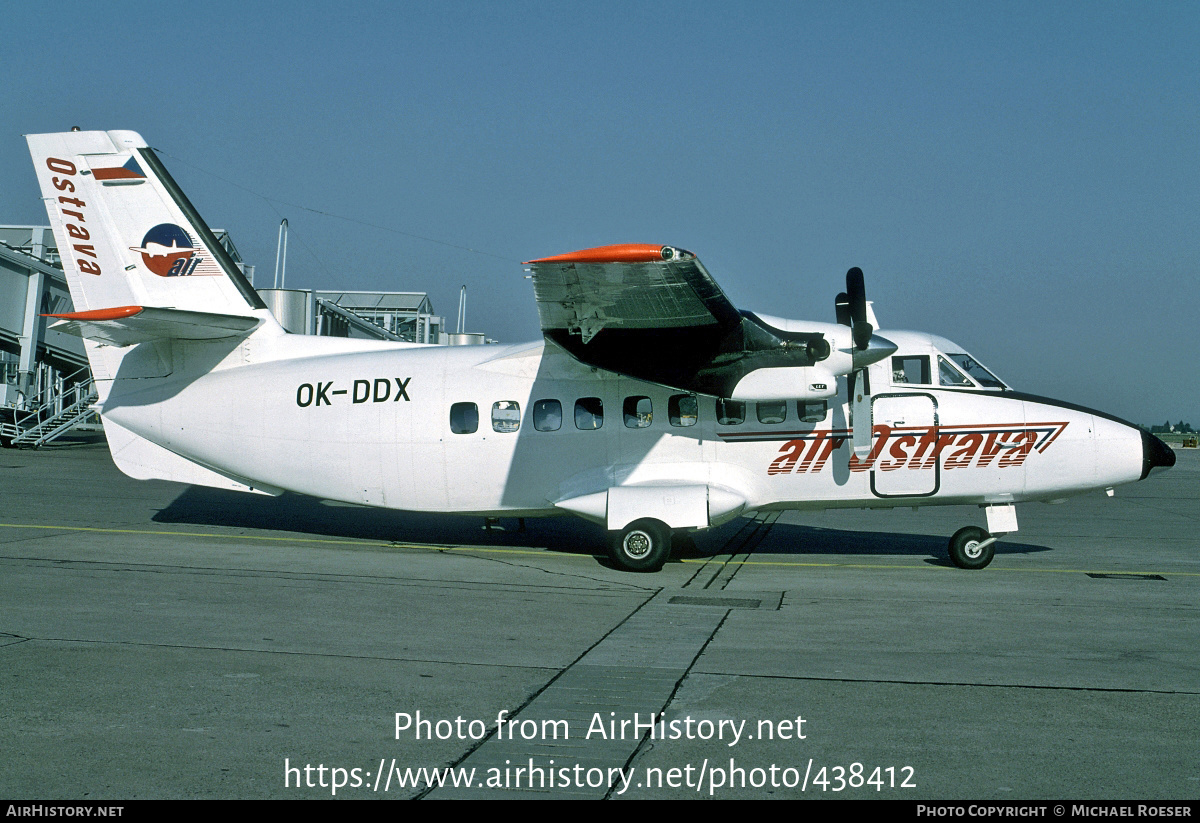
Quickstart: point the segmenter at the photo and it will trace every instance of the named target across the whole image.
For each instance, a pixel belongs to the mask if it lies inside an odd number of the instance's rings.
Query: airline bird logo
[[[140,247],[130,247],[131,250],[141,253],[144,265],[154,273],[160,276],[177,276],[184,273],[188,264],[196,250],[191,237],[179,226],[172,224],[159,224],[148,231],[144,237]]]

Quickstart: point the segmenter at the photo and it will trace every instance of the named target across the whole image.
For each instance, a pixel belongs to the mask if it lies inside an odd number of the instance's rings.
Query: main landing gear
[[[983,569],[993,560],[996,538],[980,527],[968,526],[959,530],[950,538],[948,548],[951,561],[961,569]]]
[[[623,529],[610,532],[609,555],[614,564],[624,570],[639,572],[654,572],[660,570],[669,557],[672,545],[672,529],[661,521],[649,517],[632,522]]]

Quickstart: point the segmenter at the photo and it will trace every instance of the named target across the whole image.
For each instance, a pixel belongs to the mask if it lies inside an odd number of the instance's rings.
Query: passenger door
[[[892,430],[871,470],[871,491],[878,497],[930,496],[936,493],[940,485],[940,458],[937,454],[938,420],[936,401],[930,393],[880,394],[874,397],[872,409],[875,425],[887,425]]]

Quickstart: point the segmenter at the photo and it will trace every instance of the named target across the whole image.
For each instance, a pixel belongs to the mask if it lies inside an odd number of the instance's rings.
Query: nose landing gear
[[[981,569],[989,565],[994,556],[994,545],[997,539],[980,527],[968,526],[959,530],[950,538],[948,548],[951,561],[961,569]]]

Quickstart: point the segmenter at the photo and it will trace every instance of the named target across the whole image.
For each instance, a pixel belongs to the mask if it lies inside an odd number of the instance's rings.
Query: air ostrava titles
[[[981,468],[992,466],[1003,469],[1021,466],[1032,451],[1044,452],[1068,425],[1064,422],[1011,426],[934,426],[898,428],[882,425],[873,426],[874,443],[866,458],[851,454],[848,467],[850,472],[910,470],[932,470],[938,465],[947,470],[972,467]],[[779,454],[768,466],[767,475],[820,472],[829,464],[831,456],[849,440],[851,433],[847,431],[822,430],[789,440],[780,447]]]
[[[493,730],[498,740],[561,740],[581,737],[587,740],[634,740],[648,735],[651,740],[719,740],[732,747],[745,739],[802,740],[807,738],[804,727],[807,720],[802,716],[775,720],[765,719],[749,722],[744,719],[697,719],[690,715],[669,719],[662,712],[635,713],[619,718],[615,712],[595,712],[581,736],[578,727],[573,734],[568,720],[510,718],[508,710],[500,710],[494,723],[490,725],[479,719],[428,719],[419,710],[413,713],[395,713],[395,739],[400,740],[406,732],[416,740],[482,740]]]
[[[89,229],[84,225],[87,221],[83,211],[88,204],[78,198],[61,195],[57,199],[66,232],[72,240],[86,241],[91,239]],[[64,177],[53,177],[51,182],[55,189],[69,193],[76,192],[75,184],[68,178],[77,175],[77,167],[71,161],[55,158],[47,158],[46,163],[48,168]],[[93,245],[82,242],[71,244],[75,253],[75,263],[81,272],[94,275],[101,275],[102,271],[97,259],[97,254]],[[73,206],[75,209],[68,209],[63,206]]]

